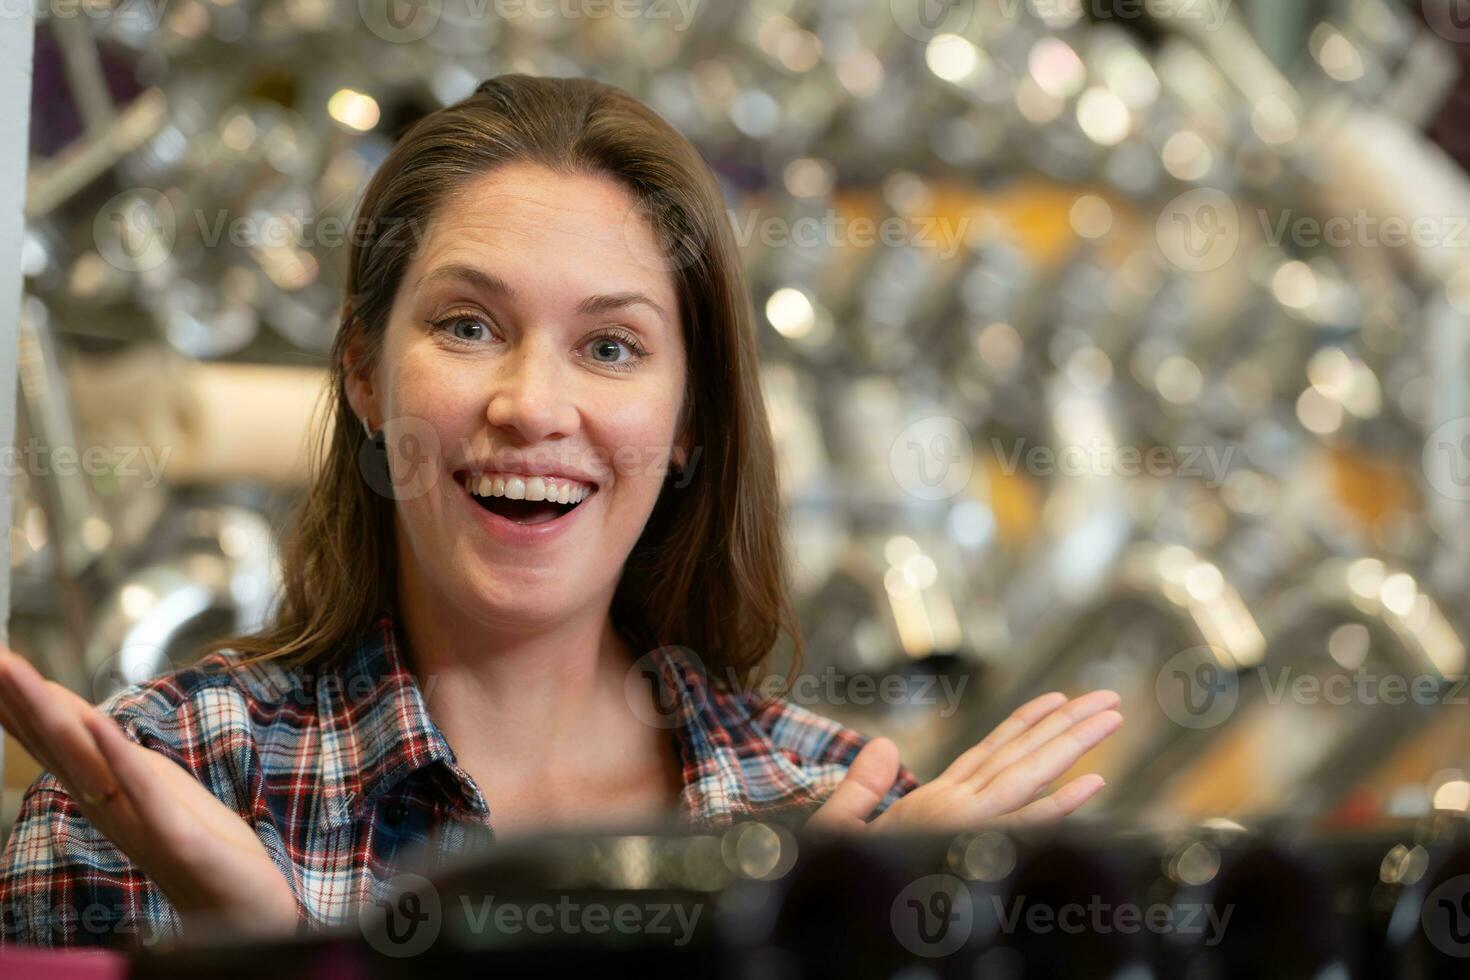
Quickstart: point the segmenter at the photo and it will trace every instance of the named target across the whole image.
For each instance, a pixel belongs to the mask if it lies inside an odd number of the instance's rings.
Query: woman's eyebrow
[[[415,288],[419,289],[438,280],[447,279],[463,281],[481,290],[514,301],[517,297],[515,290],[502,278],[474,267],[461,264],[451,264],[436,268],[419,279]],[[614,293],[593,295],[585,298],[577,305],[576,312],[580,315],[592,315],[604,313],[633,305],[642,304],[652,308],[667,324],[669,316],[662,306],[644,293],[634,290],[627,290]]]

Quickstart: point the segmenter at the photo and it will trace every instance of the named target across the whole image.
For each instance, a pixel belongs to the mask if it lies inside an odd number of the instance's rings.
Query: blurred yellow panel
[[[989,503],[995,518],[998,537],[1007,547],[1014,547],[1028,541],[1037,533],[1041,519],[1041,490],[1018,468],[1008,473],[994,454],[983,454],[981,458],[990,495]]]
[[[1420,497],[1411,476],[1399,465],[1377,456],[1360,447],[1335,447],[1325,449],[1326,469],[1332,494],[1346,512],[1370,530],[1382,519],[1397,512],[1417,509],[1420,505]]]

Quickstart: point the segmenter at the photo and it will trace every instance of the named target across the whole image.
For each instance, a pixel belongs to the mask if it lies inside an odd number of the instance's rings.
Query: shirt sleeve
[[[129,949],[148,947],[178,935],[179,917],[158,886],[88,821],[74,800],[52,773],[44,771],[26,790],[17,819],[0,857],[0,944],[21,944],[50,947],[94,947]]]
[[[145,948],[178,939],[182,928],[181,916],[159,886],[85,816],[77,802],[54,774],[46,770],[28,788],[0,859],[0,942],[57,947]],[[238,710],[229,694],[207,689],[189,693],[168,675],[118,691],[96,707],[117,722],[127,738],[180,764],[231,806],[239,794],[226,765]]]
[[[907,767],[901,764],[895,782],[876,807],[871,816],[870,821],[885,811],[896,801],[919,786],[920,782]]]
[[[757,724],[768,733],[779,750],[787,753],[792,761],[802,766],[818,788],[819,797],[813,804],[814,810],[836,789],[857,756],[873,737],[786,699],[779,699],[756,709],[754,715]],[[868,817],[870,822],[900,798],[921,784],[902,762],[893,783]]]

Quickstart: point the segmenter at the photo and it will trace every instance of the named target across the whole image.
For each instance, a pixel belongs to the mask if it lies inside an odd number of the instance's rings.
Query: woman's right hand
[[[994,826],[1052,823],[1076,810],[1105,785],[1099,774],[1086,774],[1070,780],[1054,792],[1045,794],[1047,786],[1122,725],[1124,717],[1114,709],[1121,701],[1116,691],[1096,690],[1070,700],[1058,691],[1028,701],[978,743],[960,755],[937,777],[905,794],[869,823],[867,818],[897,777],[900,769],[898,747],[888,738],[872,738],[854,758],[843,781],[808,821],[808,827],[839,832],[896,831],[948,832]]]
[[[117,722],[59,683],[44,679],[25,659],[0,645],[0,723],[63,785],[88,820],[160,887],[183,918],[186,934],[192,921],[210,919],[255,935],[287,935],[297,928],[297,903],[289,885],[250,826],[178,763],[127,738]]]

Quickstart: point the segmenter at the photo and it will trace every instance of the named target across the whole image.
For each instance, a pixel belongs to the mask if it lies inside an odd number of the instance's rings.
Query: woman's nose
[[[577,426],[577,413],[567,377],[550,344],[526,340],[501,360],[498,366],[487,410],[488,421],[494,426],[516,430],[525,441],[534,443],[557,435],[565,435]]]

